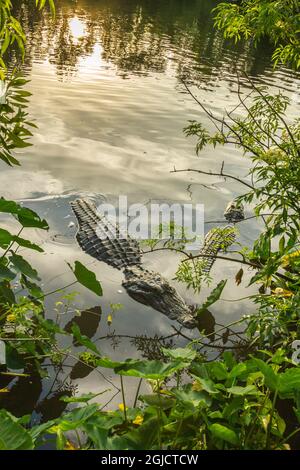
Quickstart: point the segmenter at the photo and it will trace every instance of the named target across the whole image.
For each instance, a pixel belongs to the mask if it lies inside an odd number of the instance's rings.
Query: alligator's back
[[[228,224],[225,228],[218,228],[210,230],[205,237],[203,246],[199,252],[199,256],[203,255],[203,264],[202,271],[208,274],[210,271],[216,259],[217,254],[221,250],[225,250],[236,240],[236,235],[233,229],[233,225]]]
[[[113,226],[104,215],[101,215],[94,204],[85,199],[78,199],[70,203],[78,221],[79,227],[76,238],[83,251],[89,254],[95,258],[119,269],[133,265],[141,264],[141,254],[138,243],[129,237],[121,239],[118,228]]]

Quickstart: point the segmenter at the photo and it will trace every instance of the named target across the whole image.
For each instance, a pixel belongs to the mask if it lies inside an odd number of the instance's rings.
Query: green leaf
[[[6,230],[2,228],[0,228],[0,247],[5,249],[9,247],[9,246],[12,242],[16,242],[19,245],[24,247],[25,248],[30,248],[31,250],[35,250],[41,252],[41,254],[44,250],[40,247],[34,243],[31,243],[30,241],[12,234]]]
[[[96,354],[100,354],[97,348],[93,342],[92,343],[91,339],[84,335],[82,335],[79,327],[77,324],[73,323],[71,329],[71,331],[78,343],[82,344],[82,345],[96,353]]]
[[[271,366],[270,366],[260,359],[254,358],[253,358],[251,362],[253,361],[264,376],[265,382],[265,383],[272,391],[276,391],[278,389],[279,383],[279,377],[274,371]]]
[[[44,294],[41,288],[36,284],[28,280],[27,277],[22,274],[21,277],[21,282],[22,286],[27,288],[31,295],[37,299],[38,298],[43,299]]]
[[[14,420],[8,412],[4,410],[0,410],[0,450],[28,450],[33,449],[33,442],[29,432],[28,432],[18,423]]]
[[[7,303],[11,305],[15,303],[16,301],[15,296],[7,281],[3,281],[5,282],[0,282],[0,303]]]
[[[233,445],[238,445],[239,442],[237,434],[232,430],[225,426],[218,423],[213,423],[209,428],[213,436],[224,441],[229,443]]]
[[[62,401],[66,403],[86,403],[92,399],[107,392],[110,390],[105,390],[99,393],[91,393],[83,394],[77,397],[62,396],[60,399]]]
[[[30,429],[29,432],[34,442],[37,438],[38,438],[43,435],[45,431],[46,431],[55,424],[55,420],[50,420],[52,421],[47,421],[47,422],[40,425],[35,426]]]
[[[197,354],[196,351],[188,348],[182,348],[170,349],[162,348],[162,350],[165,356],[169,357],[172,359],[177,360],[181,360],[188,363],[192,362],[195,358]]]
[[[122,436],[127,442],[128,449],[138,450],[151,449],[155,442],[156,442],[158,433],[160,432],[161,422],[157,417],[152,417],[147,420],[140,426],[136,429],[127,433]],[[119,450],[123,448],[120,446]],[[122,441],[120,444],[123,445]]]
[[[227,392],[231,393],[233,395],[245,396],[246,395],[258,395],[259,393],[257,389],[254,385],[249,385],[244,387],[240,386],[233,386],[229,388],[227,388]]]
[[[120,365],[120,362],[113,361],[110,359],[106,357],[102,356],[101,358],[93,356],[92,359],[92,365],[94,366],[112,369]],[[90,362],[86,360],[86,354],[84,353],[80,355],[80,359],[85,362],[88,363]],[[88,353],[89,355],[92,353]]]
[[[146,361],[137,361],[131,359],[119,364],[114,370],[118,374],[122,375],[139,377],[149,379],[157,380],[165,378],[170,376],[177,371],[182,369],[185,367],[185,363],[180,362],[176,361],[176,362],[163,363],[160,361],[150,360]]]
[[[212,406],[211,405],[211,399],[207,393],[202,391],[198,391],[192,390],[191,383],[179,389],[172,389],[172,393],[180,403],[184,405],[185,408],[196,408],[200,405],[208,407]]]
[[[227,369],[224,363],[222,362],[212,362],[210,366],[211,373],[212,373],[214,377],[218,380],[225,380],[228,378],[228,374]]]
[[[212,291],[202,306],[198,309],[197,310],[197,315],[200,315],[219,299],[227,282],[227,280],[223,280],[218,283],[218,284]]]
[[[218,388],[217,390],[214,383],[211,379],[194,376],[194,377],[199,384],[200,384],[202,389],[208,393],[211,394],[215,394],[219,393],[219,392]]]
[[[15,215],[23,227],[31,227],[40,228],[46,230],[50,229],[47,223],[44,219],[42,219],[33,211],[31,209],[25,208],[13,201],[9,201],[4,199],[5,198],[0,198],[0,212],[10,213]]]
[[[123,362],[119,362],[113,361],[106,357],[97,358],[93,357],[92,364],[95,366],[113,369],[116,374],[156,380],[163,379],[186,367],[186,363],[179,361],[174,361],[167,363],[162,363],[161,361],[149,360],[141,360],[129,359]],[[80,355],[81,359],[85,361],[84,355]]]
[[[10,244],[12,240],[12,236],[8,231],[1,228],[0,229],[0,247],[4,249],[6,249]]]
[[[14,347],[13,348],[9,342],[6,342],[6,364],[9,369],[15,370],[19,370],[24,368],[25,364],[23,359],[20,355],[18,351]]]
[[[81,408],[77,408],[66,414],[56,420],[57,426],[54,426],[53,432],[58,432],[55,428],[59,428],[63,432],[73,430],[81,426],[92,416],[98,413],[99,406],[96,404],[90,404],[92,405],[87,405]],[[49,431],[51,432],[51,428]]]
[[[240,364],[235,365],[231,371],[230,372],[228,376],[230,378],[235,378],[239,376],[245,372],[246,370],[247,372],[247,368],[246,364],[242,363],[238,363]]]
[[[9,257],[9,258],[15,269],[23,274],[28,277],[36,280],[40,280],[40,279],[37,272],[21,255],[13,254]]]
[[[93,448],[97,450],[106,450],[109,448],[111,451],[113,448],[110,444],[108,448],[108,437],[109,433],[107,429],[100,427],[96,420],[96,424],[90,422],[90,419],[88,422],[84,423],[83,428],[83,429],[93,444]],[[117,424],[120,424],[124,420],[120,419],[120,423]]]
[[[91,417],[85,422],[85,425],[92,426],[96,426],[100,429],[103,429],[108,430],[112,428],[121,424],[122,424],[123,420],[124,419],[122,414],[120,413],[108,413],[102,412],[104,413],[99,413],[95,414]]]
[[[9,281],[14,279],[16,277],[16,273],[13,272],[8,268],[4,265],[2,264],[0,264],[0,281],[5,280]]]
[[[163,410],[169,409],[173,407],[175,402],[174,398],[173,397],[169,397],[161,394],[150,394],[146,395],[141,395],[139,398],[140,400],[150,406],[157,407],[155,408],[160,408]]]
[[[31,242],[30,241],[17,236],[13,236],[13,241],[19,245],[23,247],[37,251],[41,253],[45,251],[39,246],[38,245]]]
[[[297,394],[300,389],[300,368],[298,367],[294,367],[289,369],[285,372],[279,375],[279,385],[278,387],[280,396],[286,398],[292,398],[297,395]]]
[[[101,296],[103,295],[102,288],[100,283],[96,278],[95,273],[89,270],[83,265],[78,261],[75,261],[75,267],[74,271],[72,267],[69,263],[69,266],[74,273],[75,276],[78,282],[96,294],[96,295]]]

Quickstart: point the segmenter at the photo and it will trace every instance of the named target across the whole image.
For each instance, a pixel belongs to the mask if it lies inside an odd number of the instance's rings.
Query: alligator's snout
[[[176,290],[170,285],[168,281],[159,274],[152,271],[146,270],[139,266],[130,266],[124,270],[125,279],[122,283],[128,294],[135,300],[143,304],[148,305],[164,314],[170,318],[179,322],[187,328],[194,328],[196,325],[195,317],[192,313],[192,308],[188,306]]]

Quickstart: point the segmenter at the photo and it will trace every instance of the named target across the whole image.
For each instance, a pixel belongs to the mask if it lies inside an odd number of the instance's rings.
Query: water
[[[221,112],[237,103],[236,84],[236,69],[245,70],[256,83],[267,84],[274,90],[280,88],[294,100],[289,112],[290,119],[296,116],[300,85],[299,76],[284,68],[273,71],[270,59],[272,50],[266,44],[257,49],[243,44],[235,46],[225,41],[213,28],[211,9],[218,3],[212,0],[88,0],[75,2],[64,0],[57,2],[57,13],[55,21],[45,12],[39,14],[16,0],[16,14],[20,17],[28,38],[24,71],[31,81],[28,87],[32,94],[29,111],[39,126],[32,141],[35,146],[19,153],[22,168],[8,168],[1,164],[0,183],[2,196],[23,202],[48,220],[51,230],[47,233],[32,231],[27,235],[44,246],[45,254],[26,254],[40,272],[46,293],[67,284],[73,279],[67,264],[79,260],[95,271],[103,286],[104,297],[100,300],[77,285],[76,309],[87,310],[95,307],[94,313],[85,313],[81,325],[94,340],[112,331],[122,335],[168,335],[173,333],[172,322],[161,314],[130,299],[121,287],[122,275],[114,269],[96,261],[82,253],[75,241],[75,228],[68,226],[73,219],[69,202],[80,195],[115,203],[120,194],[127,195],[130,203],[156,201],[205,203],[206,220],[221,219],[225,205],[243,190],[237,183],[191,173],[170,173],[173,169],[196,168],[204,170],[219,170],[224,160],[226,172],[242,177],[246,175],[249,162],[234,148],[205,149],[197,159],[194,150],[194,140],[185,138],[182,131],[188,120],[198,119],[210,128],[209,121],[198,105],[184,90],[183,82],[187,82],[199,100],[215,112]],[[33,421],[57,416],[64,406],[58,399],[60,395],[112,388],[99,374],[69,361],[61,372],[50,368],[50,378],[41,380],[34,375],[29,379],[21,378],[9,384],[12,390],[6,406],[18,415],[33,411]],[[241,286],[235,286],[234,276],[241,266],[219,262],[213,269],[214,283],[225,278],[230,279],[222,297],[228,300],[242,297],[254,291],[246,289],[248,272]],[[218,323],[227,324],[252,309],[247,302],[234,303],[223,301],[211,310]],[[146,266],[161,273],[171,281],[180,257],[167,253],[145,255]],[[97,343],[104,354],[120,358],[139,355],[136,349],[128,340],[120,339],[120,345],[114,350],[111,340],[102,340]],[[252,220],[241,225],[241,241],[250,244],[260,227]],[[199,296],[194,296],[181,285],[176,285],[186,300],[200,304],[209,290],[205,287]],[[112,326],[108,328],[106,320],[112,302],[123,304],[123,308],[115,314]],[[54,303],[61,296],[57,295],[47,300],[47,316],[54,318]],[[69,323],[75,312],[70,312],[62,318],[62,325]],[[14,222],[2,217],[3,224],[13,230]],[[135,390],[135,381],[128,381],[129,390]],[[248,84],[243,81],[242,92],[247,91]]]

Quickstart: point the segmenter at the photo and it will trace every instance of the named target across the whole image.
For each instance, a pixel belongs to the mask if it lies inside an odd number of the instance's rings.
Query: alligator
[[[235,241],[236,237],[236,233],[234,229],[236,223],[237,223],[244,219],[244,209],[242,204],[235,201],[230,201],[224,212],[224,217],[229,223],[224,227],[218,227],[210,230],[205,237],[203,246],[199,252],[199,256],[203,256],[202,271],[208,275],[216,259],[216,256],[220,250],[226,251]]]
[[[167,316],[172,320],[176,320],[186,328],[193,328],[197,326],[196,311],[195,306],[187,304],[173,286],[158,273],[145,269],[142,265],[142,253],[138,242],[130,237],[122,238],[118,227],[113,225],[105,216],[100,213],[92,202],[86,199],[78,199],[70,203],[78,222],[79,227],[76,238],[82,250],[98,260],[123,271],[125,279],[122,284],[129,296],[138,302],[151,307]],[[219,251],[225,249],[233,243],[235,239],[234,231],[227,231],[237,222],[244,218],[243,207],[231,201],[224,212],[225,219],[230,223],[220,230],[213,229],[206,234],[204,244],[199,253],[203,255],[205,260],[203,268],[207,274],[212,267]],[[223,237],[225,232],[227,236]]]

